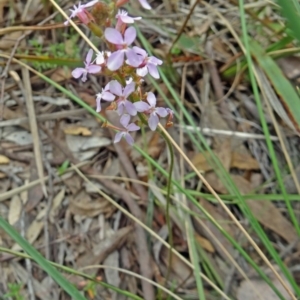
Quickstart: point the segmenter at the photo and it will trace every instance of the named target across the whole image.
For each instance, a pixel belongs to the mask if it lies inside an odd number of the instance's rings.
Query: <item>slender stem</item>
[[[168,180],[167,184],[166,205],[166,221],[168,229],[169,234],[168,237],[168,241],[170,246],[169,251],[169,256],[168,263],[169,265],[167,269],[167,273],[165,282],[167,283],[169,278],[172,261],[172,257],[173,239],[170,215],[169,210],[170,212],[171,196],[172,176],[174,164],[174,152],[172,144],[169,139],[165,134],[165,133],[161,131],[161,133],[167,144],[169,150],[170,156],[170,163]]]

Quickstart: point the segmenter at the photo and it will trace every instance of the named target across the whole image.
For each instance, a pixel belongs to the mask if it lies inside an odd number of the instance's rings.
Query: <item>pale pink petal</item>
[[[105,36],[106,40],[113,44],[120,45],[122,45],[124,42],[123,38],[120,32],[117,30],[113,28],[106,28],[105,31]]]
[[[120,123],[121,123],[123,127],[127,129],[127,127],[129,123],[130,119],[130,115],[126,114],[124,114],[120,119]]]
[[[163,61],[153,56],[149,57],[149,58],[148,62],[155,65],[160,65],[164,62]]]
[[[149,110],[151,108],[148,103],[141,101],[137,101],[139,102],[135,102],[134,104],[138,112],[143,112]]]
[[[110,92],[118,96],[122,96],[123,95],[122,91],[122,87],[120,83],[116,80],[111,80],[109,84],[109,88]]]
[[[140,55],[144,58],[148,57],[147,56],[147,52],[143,49],[139,47],[135,46],[132,48],[134,51],[134,52]]]
[[[118,50],[118,51],[112,53],[108,59],[107,62],[107,66],[109,70],[114,71],[118,70],[123,64],[124,62],[124,52],[122,50]]]
[[[84,83],[87,79],[87,72],[84,72],[81,79]]]
[[[148,70],[147,66],[143,66],[145,67],[139,68],[136,70],[137,75],[143,77],[147,75],[148,74]]]
[[[117,112],[119,115],[119,116],[123,115],[124,109],[124,103],[123,102],[118,104]]]
[[[153,131],[155,131],[159,122],[159,119],[157,115],[153,113],[152,113],[149,118],[148,121],[149,128]]]
[[[92,58],[93,54],[93,50],[91,49],[90,49],[87,54],[86,59],[86,63],[89,64],[91,63]]]
[[[155,95],[151,92],[149,92],[147,96],[147,100],[151,107],[155,107],[156,105],[156,99]]]
[[[137,67],[142,63],[143,59],[140,55],[136,54],[132,49],[127,49],[126,52],[126,54],[128,61],[126,61],[127,64],[133,67]]]
[[[88,73],[94,74],[99,72],[101,71],[101,67],[97,65],[89,65],[87,69]]]
[[[136,131],[140,129],[140,127],[134,123],[132,123],[127,126],[127,130],[131,132],[134,131]]]
[[[105,61],[104,52],[99,52],[98,54],[97,52],[96,59],[96,63],[99,64],[103,64]]]
[[[101,110],[101,97],[97,97],[96,100],[96,112],[100,112]]]
[[[156,79],[159,79],[160,77],[158,70],[156,65],[152,64],[148,64],[148,70],[151,76]]]
[[[123,23],[130,24],[130,23],[134,23],[134,19],[131,17],[127,15],[126,16],[124,15],[120,15],[119,17]]]
[[[136,30],[133,26],[127,28],[124,34],[124,41],[126,44],[127,45],[131,45],[136,38]]]
[[[122,137],[125,133],[123,131],[119,131],[121,132],[116,133],[114,140],[114,144],[115,143],[121,142],[120,141]]]
[[[124,89],[123,94],[123,95],[126,99],[133,91],[134,93],[135,88],[135,84],[136,83],[132,82],[127,85],[126,86]]]
[[[105,91],[104,91],[102,95],[102,99],[106,100],[107,101],[112,102],[115,98],[115,96],[109,92]]]
[[[133,116],[135,116],[137,114],[137,110],[133,103],[129,102],[131,101],[125,100],[125,104],[124,105],[128,113],[129,114]]]
[[[82,74],[86,72],[85,68],[77,68],[72,71],[72,76],[77,79],[78,78],[81,76],[82,76]]]
[[[125,139],[129,145],[133,145],[134,144],[134,140],[128,132],[126,135],[125,133]]]
[[[161,117],[166,117],[168,114],[168,110],[167,112],[166,108],[161,107],[157,107],[155,110],[156,113]]]
[[[91,1],[83,5],[81,5],[81,7],[86,8],[86,7],[90,7],[94,5],[98,2],[98,0],[94,0],[92,1]]]
[[[129,123],[131,117],[129,117],[131,116],[127,114],[123,114],[120,119],[120,122],[123,126],[124,128],[125,126],[126,130]]]
[[[143,8],[148,9],[149,9],[150,11],[151,7],[147,1],[148,0],[139,0],[139,1]]]

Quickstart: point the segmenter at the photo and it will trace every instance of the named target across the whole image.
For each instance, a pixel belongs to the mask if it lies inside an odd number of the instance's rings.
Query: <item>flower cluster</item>
[[[72,72],[73,78],[80,78],[85,83],[88,74],[100,74],[109,76],[111,79],[102,90],[96,96],[96,108],[97,112],[101,111],[103,101],[110,102],[108,109],[115,110],[120,117],[120,123],[124,128],[108,125],[118,131],[113,142],[119,142],[123,137],[131,145],[135,142],[129,133],[141,129],[134,122],[130,123],[131,118],[137,115],[140,117],[139,125],[147,122],[151,130],[155,131],[161,118],[168,117],[167,122],[167,126],[172,124],[173,113],[172,109],[156,106],[157,101],[154,93],[150,92],[144,93],[142,88],[143,78],[149,73],[154,79],[159,79],[158,67],[162,64],[161,60],[153,56],[149,56],[145,50],[136,46],[132,46],[136,38],[137,34],[136,29],[130,25],[141,19],[141,17],[133,17],[128,15],[127,11],[119,9],[116,15],[114,12],[120,7],[130,0],[118,0],[113,3],[114,6],[107,7],[107,13],[108,17],[100,25],[98,21],[97,11],[106,9],[106,5],[98,0],[94,0],[84,4],[80,4],[71,9],[70,19],[76,17],[93,31],[102,32],[109,51],[98,51],[93,59],[93,49],[88,51],[84,64],[85,68],[77,68]],[[146,0],[139,0],[140,4],[147,9],[152,9]],[[90,12],[86,9],[94,7]],[[69,20],[64,23],[67,25]]]

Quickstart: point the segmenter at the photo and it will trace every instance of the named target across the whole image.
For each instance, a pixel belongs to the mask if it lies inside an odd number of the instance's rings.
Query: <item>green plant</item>
[[[23,284],[19,283],[8,283],[8,288],[9,292],[4,295],[3,298],[4,299],[12,298],[14,300],[24,300],[25,298],[21,295],[21,291],[23,287]]]

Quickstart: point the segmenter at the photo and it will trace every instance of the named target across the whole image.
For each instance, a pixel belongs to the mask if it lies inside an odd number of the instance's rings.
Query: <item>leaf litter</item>
[[[154,170],[154,180],[149,175],[149,165],[141,155],[122,143],[121,148],[134,170],[136,179],[162,189],[146,188],[146,203],[130,181],[123,181],[122,177],[131,178],[128,165],[120,158],[107,130],[100,127],[99,122],[83,111],[78,114],[76,105],[52,87],[34,77],[30,77],[33,103],[38,124],[39,145],[43,172],[49,177],[45,183],[48,194],[44,194],[40,184],[28,188],[22,193],[17,193],[0,203],[1,215],[22,234],[44,255],[48,254],[50,260],[78,270],[85,269],[86,274],[91,274],[104,281],[144,297],[145,288],[139,280],[116,271],[88,267],[101,264],[128,269],[139,274],[144,274],[142,270],[148,268],[157,282],[170,288],[163,280],[170,271],[169,280],[179,295],[197,299],[194,276],[191,269],[174,255],[169,266],[169,252],[165,246],[149,237],[145,246],[152,259],[148,261],[139,258],[141,248],[136,245],[143,242],[134,223],[105,199],[98,194],[94,186],[110,195],[126,209],[140,216],[140,220],[148,224],[166,240],[168,236],[165,215],[165,179]],[[252,92],[247,81],[241,76],[236,83],[221,74],[222,67],[234,61],[240,51],[226,33],[226,27],[204,6],[198,5],[187,24],[189,29],[184,35],[171,57],[173,61],[172,72],[182,74],[182,67],[187,66],[186,78],[189,85],[181,87],[186,90],[183,100],[199,127],[253,134],[261,133],[259,120],[253,117],[253,103]],[[29,126],[24,91],[15,79],[14,71],[23,80],[20,67],[12,61],[5,81],[3,111],[1,117],[0,162],[0,191],[2,195],[38,179],[34,151],[34,136]],[[265,144],[253,138],[243,138],[233,135],[229,138],[220,134],[205,136],[214,153],[229,173],[242,194],[273,193],[277,189]],[[9,291],[8,283],[22,283],[21,294],[26,300],[30,293],[25,278],[31,278],[35,299],[66,299],[66,295],[35,265],[31,271],[22,259],[2,253],[0,257],[0,297]],[[280,249],[286,249],[296,241],[298,237],[281,202],[250,200],[246,201],[253,214],[263,226],[273,243]],[[230,263],[212,236],[218,240],[231,255],[235,255],[234,248],[204,215],[189,203],[188,209],[194,212],[193,219],[194,237],[224,281],[228,280]],[[153,1],[157,19],[144,19],[146,26],[141,26],[143,32],[150,37],[156,53],[166,55],[172,41],[168,33],[179,32],[181,25],[178,18],[173,18],[171,13],[187,16],[190,6],[177,0],[170,6]],[[88,104],[95,107],[94,97],[101,85],[95,81],[82,85],[71,78],[71,70],[66,68],[47,68],[41,64],[34,64],[53,79],[79,95]],[[226,195],[229,191],[217,175],[208,152],[197,150],[188,136],[184,135],[184,150],[216,191]],[[185,184],[189,189],[204,193],[197,200],[225,230],[235,238],[240,239],[237,230],[218,205],[205,198],[206,189],[192,177],[187,177]],[[148,154],[168,170],[168,156],[164,142],[158,133],[147,132],[144,137],[138,135],[137,142],[143,149],[145,140]],[[32,31],[24,40],[36,39],[40,41],[46,54],[50,44],[66,43],[66,54],[73,48],[71,38],[63,35],[61,29],[50,31]],[[178,210],[171,208],[171,214],[174,248],[189,258],[189,248]],[[115,293],[97,286],[95,293],[89,288],[91,283],[77,276],[64,275],[91,299],[111,298],[120,299]],[[253,299],[252,285],[235,274],[231,280],[227,293],[237,299]],[[0,1],[0,21],[8,27],[13,26],[8,17],[13,16],[15,21],[20,20],[25,3],[9,5],[9,1]],[[87,162],[89,167],[83,170],[94,185],[87,184],[71,169],[60,177],[56,171],[66,161],[74,163]],[[29,9],[30,23],[35,24],[50,15],[50,8],[38,0]],[[289,144],[290,155],[298,162],[297,149],[298,138],[288,130],[288,122],[285,115],[280,124]],[[9,54],[12,48],[23,33],[16,31],[0,36],[0,49]],[[217,75],[202,62],[202,56],[205,51],[204,35],[212,39],[212,55],[217,71]],[[250,280],[265,299],[277,299],[263,281],[252,276]],[[19,247],[1,229],[0,234],[0,247],[21,251]],[[213,82],[218,75],[222,80],[223,94],[233,86],[232,93],[221,100]],[[220,10],[229,20],[237,8],[229,1],[223,9],[216,2],[215,9]],[[286,57],[277,64],[292,78],[297,70],[293,63],[286,69]],[[38,49],[21,44],[18,51],[39,56]],[[295,193],[292,177],[288,176],[284,180],[289,193]],[[275,142],[278,161],[285,169],[279,142]],[[117,190],[100,180],[100,176],[113,176],[112,182]],[[232,203],[232,209],[242,222],[247,222]],[[240,257],[237,262],[247,271],[249,267]],[[169,129],[177,141],[180,129]],[[28,120],[17,125],[2,122],[14,122],[26,118]],[[128,201],[135,201],[139,211],[135,211]],[[211,287],[205,285],[206,293],[210,299]],[[65,112],[64,117],[54,117],[59,112]],[[272,278],[273,283],[280,289],[280,283]],[[189,176],[189,169],[184,166],[184,174]],[[195,47],[195,38],[202,43]],[[167,88],[161,83],[162,89],[168,94]],[[270,186],[263,186],[263,182],[271,182]],[[245,249],[250,251],[250,246],[244,243]],[[80,44],[82,54],[86,47]],[[152,206],[152,215],[146,210]],[[298,245],[289,251],[297,251]],[[185,120],[174,120],[179,124]],[[167,29],[162,33],[159,27]],[[158,37],[164,33],[164,40]],[[170,21],[175,26],[170,29]],[[164,16],[168,11],[170,18]],[[206,75],[212,82],[205,80]],[[274,133],[271,121],[270,128]]]

